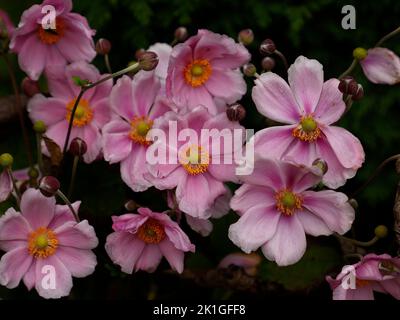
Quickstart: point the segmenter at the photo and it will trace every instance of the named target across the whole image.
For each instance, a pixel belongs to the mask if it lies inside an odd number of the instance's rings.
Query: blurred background
[[[400,2],[392,0],[368,1],[351,1],[319,0],[302,2],[248,0],[244,1],[162,0],[74,0],[74,10],[87,17],[91,27],[97,30],[96,38],[105,37],[113,42],[110,57],[113,70],[121,69],[135,58],[135,51],[157,42],[172,42],[175,28],[185,26],[193,36],[201,27],[236,38],[240,29],[251,28],[255,33],[255,42],[249,46],[253,63],[261,70],[258,46],[266,38],[272,38],[291,64],[298,55],[317,59],[324,65],[325,79],[338,76],[351,64],[353,48],[361,46],[367,48],[374,45],[378,39],[399,26]],[[331,299],[331,292],[324,279],[326,274],[338,272],[344,263],[337,239],[323,237],[308,240],[308,250],[302,260],[294,266],[279,268],[263,259],[256,279],[247,279],[240,270],[233,269],[217,272],[213,269],[225,255],[239,250],[228,240],[227,231],[230,224],[238,219],[234,212],[215,222],[213,234],[205,239],[194,233],[185,224],[183,227],[197,247],[196,253],[187,255],[186,274],[179,276],[169,273],[165,260],[154,274],[138,273],[132,276],[122,274],[111,262],[103,249],[106,235],[111,232],[111,215],[124,214],[123,204],[130,198],[155,210],[166,210],[166,202],[158,192],[152,189],[144,194],[133,194],[122,182],[119,176],[119,167],[98,162],[91,166],[80,165],[74,197],[83,201],[81,216],[89,219],[96,229],[101,244],[96,250],[98,266],[94,274],[84,279],[76,279],[70,298],[80,299],[105,298],[192,299],[206,297],[222,299],[232,298],[263,299],[267,297],[314,297]],[[365,98],[355,104],[340,123],[360,139],[366,151],[366,162],[355,178],[340,190],[349,194],[362,184],[383,160],[400,151],[400,86],[371,85],[358,67],[354,75],[364,88]],[[392,210],[396,186],[399,180],[394,171],[394,166],[388,166],[374,182],[357,197],[359,207],[353,232],[358,240],[371,240],[376,225],[385,224],[392,230]],[[0,153],[9,152],[15,156],[15,168],[25,168],[27,164],[17,118],[0,124]],[[257,113],[249,93],[241,100],[247,111],[247,116],[243,123],[246,127],[258,130],[267,126],[269,122]],[[38,1],[20,0],[16,1],[0,0],[0,8],[7,11],[16,25],[23,11]],[[356,9],[356,30],[345,30],[341,28],[342,6],[352,3]],[[0,298],[38,299],[36,292],[30,293],[21,284],[18,289],[10,290],[0,287]],[[390,236],[370,249],[377,253],[395,253],[394,235],[391,230]],[[10,96],[12,92],[3,61],[0,61],[0,97]],[[400,55],[400,35],[384,44]],[[24,77],[13,55],[13,63],[20,82]],[[102,59],[98,57],[93,62],[101,71],[106,72]],[[274,71],[285,76],[282,64],[278,61]],[[0,215],[11,204],[0,204]],[[67,183],[70,169],[68,165],[64,175]],[[249,89],[253,81],[248,79]]]

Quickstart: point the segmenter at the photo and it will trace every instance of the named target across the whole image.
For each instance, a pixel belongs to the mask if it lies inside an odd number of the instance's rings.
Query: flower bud
[[[188,37],[188,32],[186,28],[184,27],[179,27],[175,30],[174,35],[175,39],[180,42],[181,42],[185,41]]]
[[[368,54],[367,50],[363,48],[359,47],[353,50],[353,57],[358,60],[362,60],[366,58]]]
[[[339,91],[345,94],[353,95],[358,89],[358,84],[354,78],[350,76],[347,76],[339,80],[340,81],[338,87]]]
[[[40,120],[34,123],[33,128],[36,133],[43,134],[46,132],[47,128],[44,122]]]
[[[261,54],[265,55],[268,54],[272,54],[275,52],[276,48],[275,43],[270,39],[265,39],[261,44],[259,49]]]
[[[353,95],[352,93],[352,100],[355,101],[361,100],[364,96],[364,92],[363,88],[361,84],[358,84],[358,89],[357,87],[356,93],[355,91]]]
[[[130,212],[134,211],[138,208],[141,207],[133,200],[128,200],[125,204],[124,206],[126,210]]]
[[[315,161],[311,164],[314,166],[318,167],[322,172],[324,175],[328,170],[328,164],[324,160],[317,158],[319,159],[313,160]]]
[[[27,97],[31,97],[38,93],[40,93],[40,88],[38,82],[30,79],[29,77],[25,77],[22,82],[21,86],[24,93]]]
[[[43,195],[47,197],[51,197],[55,195],[60,188],[60,182],[55,177],[51,176],[46,176],[42,178],[39,183],[39,189]]]
[[[359,206],[357,200],[353,198],[351,199],[349,199],[348,202],[355,210],[357,210]]]
[[[112,46],[110,41],[104,38],[100,38],[97,42],[95,48],[97,53],[101,55],[107,55],[110,51]]]
[[[252,30],[250,29],[243,29],[245,30],[241,30],[238,35],[238,41],[241,43],[246,46],[250,45],[253,42],[254,38],[254,34]]]
[[[257,71],[257,70],[254,64],[250,63],[243,65],[243,72],[247,77],[251,77],[255,76],[255,75]]]
[[[13,163],[13,158],[11,154],[7,153],[4,153],[0,155],[0,165],[3,167],[11,167]]]
[[[273,58],[269,57],[264,57],[261,63],[262,67],[265,71],[271,71],[275,66],[275,60]]]
[[[156,68],[158,64],[158,57],[156,53],[151,51],[147,51],[140,55],[140,56],[138,59],[138,61],[142,70],[149,71],[150,71]]]
[[[74,138],[71,142],[69,150],[70,153],[75,156],[83,156],[87,151],[87,145],[84,140],[83,140],[79,138]]]
[[[33,179],[37,179],[39,176],[39,171],[35,168],[33,167],[29,169],[28,172],[28,176]]]
[[[137,50],[136,49],[135,56],[136,60],[139,61],[140,57],[147,51],[142,48],[141,48]]]
[[[230,121],[240,121],[244,119],[246,115],[246,111],[244,107],[240,104],[239,103],[235,103],[233,104],[228,106],[227,110],[226,111],[227,116]]]
[[[381,238],[385,238],[388,234],[388,230],[386,226],[382,225],[378,225],[375,229],[374,232],[376,237]]]

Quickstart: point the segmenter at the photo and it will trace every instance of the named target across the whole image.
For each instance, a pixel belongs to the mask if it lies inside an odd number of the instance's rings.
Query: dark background
[[[249,48],[253,56],[252,62],[260,69],[259,43],[266,38],[272,38],[291,64],[299,54],[319,60],[324,65],[325,79],[338,76],[351,64],[353,48],[360,46],[367,48],[374,45],[380,37],[398,27],[400,12],[400,2],[392,0],[368,1],[350,1],[318,0],[310,2],[291,1],[266,1],[248,0],[244,1],[164,0],[137,1],[127,0],[74,1],[74,10],[87,17],[91,27],[97,30],[96,39],[103,37],[110,39],[113,45],[110,57],[113,70],[122,68],[135,58],[135,50],[145,48],[155,42],[172,42],[175,28],[184,24],[192,35],[200,28],[206,28],[219,33],[225,33],[235,38],[242,28],[252,28],[255,34],[255,41]],[[132,194],[119,178],[119,167],[99,162],[89,166],[83,165],[79,167],[78,185],[73,198],[83,200],[81,215],[89,220],[95,228],[101,243],[96,251],[99,264],[94,275],[83,279],[74,279],[75,285],[70,298],[84,299],[97,298],[197,298],[202,297],[221,298],[264,298],[268,296],[304,296],[330,299],[330,290],[324,279],[325,274],[340,271],[343,261],[338,242],[333,238],[309,239],[307,254],[295,267],[279,268],[265,260],[262,264],[254,290],[240,290],[231,273],[217,275],[220,282],[206,279],[204,270],[214,268],[221,258],[228,253],[239,250],[232,245],[227,237],[227,227],[238,218],[233,213],[216,222],[212,237],[202,238],[183,226],[197,247],[197,253],[187,255],[186,267],[196,273],[197,282],[166,273],[168,267],[164,260],[156,273],[150,275],[142,272],[129,276],[121,274],[106,255],[103,248],[106,235],[111,232],[111,215],[124,213],[123,204],[127,199],[134,199],[156,210],[166,210],[165,202],[155,189],[142,194]],[[358,67],[354,75],[364,87],[366,98],[354,104],[350,112],[339,123],[349,130],[361,140],[366,152],[366,162],[355,178],[349,181],[341,191],[349,194],[364,182],[382,160],[399,152],[400,140],[400,87],[369,84]],[[399,179],[394,172],[393,166],[389,166],[366,190],[357,197],[359,204],[354,232],[357,239],[368,240],[373,237],[373,231],[376,225],[385,224],[392,230],[392,208],[396,185]],[[9,152],[15,156],[15,168],[22,168],[27,166],[17,119],[9,123],[0,125],[0,153]],[[246,127],[258,130],[268,125],[266,120],[257,113],[248,93],[241,101],[247,110]],[[8,12],[16,25],[22,12],[37,1],[20,0],[16,1],[0,0],[0,8]],[[347,4],[353,4],[356,9],[357,24],[355,30],[343,30],[341,26],[341,8]],[[0,288],[0,298],[37,298],[36,293],[28,293],[22,284],[18,289],[12,291]],[[377,253],[395,253],[393,232],[370,250]],[[0,60],[0,96],[12,95],[12,91],[5,69],[4,62]],[[399,36],[384,44],[400,54]],[[96,58],[94,64],[105,72],[102,58]],[[284,76],[284,71],[278,60],[274,71]],[[24,74],[18,70],[18,79],[22,80]],[[0,214],[7,207],[3,203],[0,207]],[[16,71],[18,68],[15,55],[13,61]],[[70,168],[64,174],[66,183]]]

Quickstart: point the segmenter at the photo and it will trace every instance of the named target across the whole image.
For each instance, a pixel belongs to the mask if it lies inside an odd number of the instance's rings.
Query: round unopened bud
[[[355,101],[361,100],[364,96],[364,92],[363,88],[361,84],[358,84],[357,90],[352,95],[352,100]]]
[[[319,159],[319,158],[313,161],[312,165],[318,167],[322,172],[324,175],[328,170],[328,164],[323,159]]]
[[[128,200],[125,204],[124,206],[127,211],[132,211],[136,210],[139,206],[134,200]]]
[[[250,29],[243,29],[245,30],[241,30],[238,35],[238,41],[244,45],[247,46],[251,44],[254,40],[254,34],[252,30]]]
[[[3,167],[11,167],[13,163],[13,158],[11,154],[7,153],[4,153],[0,155],[0,165]]]
[[[149,71],[153,70],[157,67],[158,63],[158,57],[156,53],[151,51],[147,51],[140,55],[140,56],[138,59],[138,61],[142,70]]]
[[[137,61],[138,61],[141,56],[146,52],[146,50],[142,48],[138,49],[137,49],[135,53],[135,57]]]
[[[347,94],[353,95],[358,89],[358,84],[354,78],[350,76],[345,76],[347,77],[342,78],[339,83],[338,88],[342,93]]]
[[[28,171],[28,176],[33,179],[37,179],[39,176],[39,171],[35,168],[30,168]]]
[[[367,50],[361,47],[359,47],[353,50],[353,57],[358,60],[362,60],[366,58],[368,54]]]
[[[254,64],[250,63],[243,65],[243,73],[248,77],[254,77],[257,72],[257,70]]]
[[[386,226],[382,225],[378,225],[375,229],[374,232],[376,237],[381,238],[385,238],[388,234],[388,230]]]
[[[33,128],[36,133],[42,134],[46,132],[47,128],[44,122],[40,120],[39,120],[34,123]]]
[[[111,43],[108,39],[102,38],[100,38],[97,42],[95,48],[97,53],[101,55],[105,55],[109,53],[111,51],[111,47],[112,47]]]
[[[233,104],[228,106],[227,110],[226,111],[227,116],[230,121],[240,121],[244,119],[246,115],[246,111],[244,107],[240,104],[239,103],[235,103]]]
[[[24,93],[27,97],[31,97],[35,95],[36,94],[40,93],[40,88],[38,82],[33,80],[28,77],[25,77],[22,82],[21,86]]]
[[[181,42],[185,41],[188,37],[188,32],[186,28],[182,26],[176,29],[174,33],[174,36],[177,41]]]
[[[268,54],[272,54],[276,51],[276,47],[274,41],[270,39],[265,39],[261,44],[259,49],[261,54],[265,55]]]
[[[77,137],[78,138],[74,138],[71,142],[69,150],[72,155],[77,156],[83,156],[87,151],[87,145],[85,141]]]
[[[355,210],[358,209],[359,206],[357,200],[353,198],[352,198],[348,200],[348,202]]]
[[[271,71],[275,66],[275,60],[273,58],[269,57],[264,57],[261,63],[262,67],[265,71]]]
[[[47,197],[51,197],[55,195],[60,188],[60,183],[57,178],[56,178],[52,176],[45,176],[40,180],[39,185],[39,189],[43,195]]]

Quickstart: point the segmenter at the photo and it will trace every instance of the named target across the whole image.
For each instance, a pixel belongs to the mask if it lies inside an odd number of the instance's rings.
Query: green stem
[[[41,145],[42,139],[42,134],[40,133],[36,133],[37,152],[37,156],[39,169],[42,175],[43,177],[44,175],[44,169],[43,158]]]
[[[375,236],[370,240],[368,241],[361,241],[345,237],[338,234],[335,234],[336,237],[343,240],[353,243],[355,245],[365,247],[369,247],[375,244],[379,239],[379,237]]]
[[[352,63],[351,64],[346,71],[343,72],[339,77],[339,79],[341,79],[351,74],[356,66],[357,66],[358,62],[358,60],[357,59],[353,59]]]
[[[77,213],[74,209],[71,203],[65,195],[59,190],[58,189],[57,194],[65,203],[69,208],[73,214],[76,221],[79,223],[80,221],[79,217]]]
[[[400,27],[397,28],[388,34],[384,36],[376,43],[375,47],[380,47],[383,43],[391,38],[396,35],[400,33]]]
[[[77,169],[79,161],[79,156],[74,156],[73,164],[72,168],[72,172],[70,184],[68,192],[68,198],[71,198],[73,191],[75,182],[76,172],[77,174]]]
[[[109,58],[109,56],[110,55],[106,54],[104,56],[105,63],[107,70],[110,74],[112,74],[112,70]]]

